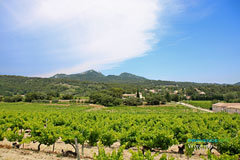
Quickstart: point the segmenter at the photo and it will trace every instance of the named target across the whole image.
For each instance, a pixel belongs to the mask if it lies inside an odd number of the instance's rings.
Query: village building
[[[186,99],[189,100],[191,99],[191,96],[186,96]]]
[[[137,93],[133,94],[124,94],[122,95],[123,99],[129,98],[132,97],[137,98]],[[144,98],[141,92],[139,92],[139,98],[141,99],[145,99],[145,96]]]
[[[70,103],[70,100],[58,100],[58,102],[63,103]]]
[[[148,91],[152,92],[150,93],[157,93],[157,91],[153,89]]]
[[[124,98],[128,98],[132,97],[136,98],[137,95],[135,94],[123,94],[122,98],[123,97]]]
[[[222,112],[235,113],[239,113],[240,115],[240,103],[217,103],[212,105],[212,110],[215,112]]]
[[[206,93],[196,88],[195,89],[198,93],[198,94],[202,95],[206,95],[204,94]]]
[[[178,90],[176,90],[172,93],[174,94],[178,94]]]
[[[201,92],[203,91],[199,92],[200,95],[205,95],[205,92]]]

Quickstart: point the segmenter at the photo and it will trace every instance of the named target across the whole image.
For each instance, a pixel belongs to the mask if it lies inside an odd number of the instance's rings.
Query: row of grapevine
[[[40,150],[42,145],[50,146],[55,144],[57,140],[61,139],[66,144],[71,144],[76,151],[74,139],[77,138],[77,140],[82,146],[82,155],[84,152],[84,145],[96,146],[99,141],[105,146],[109,146],[118,141],[126,148],[135,147],[140,147],[144,155],[148,155],[148,151],[153,151],[166,150],[173,145],[182,145],[186,146],[188,139],[211,139],[226,140],[216,143],[212,143],[215,149],[222,154],[235,155],[240,154],[240,116],[236,114],[231,115],[219,113],[217,114],[202,113],[174,114],[140,114],[116,113],[96,112],[77,112],[53,111],[49,112],[0,112],[0,140],[3,140],[4,136],[8,141],[22,144],[32,142],[38,142],[38,150]],[[208,144],[205,142],[199,142],[195,144]],[[29,131],[28,136],[24,136],[27,131]]]

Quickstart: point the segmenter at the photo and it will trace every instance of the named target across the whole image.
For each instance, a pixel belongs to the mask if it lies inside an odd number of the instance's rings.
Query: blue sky
[[[9,75],[39,76],[46,77],[58,73],[78,73],[90,69],[94,69],[100,71],[105,74],[119,74],[123,72],[128,72],[153,79],[180,81],[206,82],[217,83],[235,83],[240,81],[240,30],[240,2],[237,0],[219,0],[215,1],[205,0],[173,0],[169,1],[153,0],[93,0],[91,4],[84,0],[47,0],[43,3],[36,0],[29,1],[25,0],[11,0],[7,1],[0,1],[0,74]]]

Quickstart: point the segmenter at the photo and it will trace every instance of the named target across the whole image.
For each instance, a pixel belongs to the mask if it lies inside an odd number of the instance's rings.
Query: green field
[[[213,105],[212,101],[203,100],[201,101],[197,101],[193,100],[195,101],[184,101],[184,102],[192,105],[198,107],[206,109],[211,109],[212,107],[212,103]]]
[[[32,103],[27,103],[23,102],[15,103],[8,103],[0,102],[0,111],[13,112],[20,112],[18,113],[27,112],[47,112],[60,111],[64,110],[63,111],[67,110],[67,112],[80,112],[86,110],[90,108],[89,106],[85,106],[70,104],[72,105],[66,104],[50,104]]]
[[[127,149],[133,147],[139,147],[145,151],[149,150],[156,151],[163,151],[174,145],[184,144],[188,144],[188,139],[227,139],[227,141],[212,144],[217,147],[218,151],[222,154],[226,153],[234,155],[240,153],[240,115],[236,114],[218,113],[207,113],[197,112],[183,106],[178,105],[164,106],[134,107],[112,107],[96,108],[88,106],[74,105],[58,105],[22,103],[0,103],[0,142],[5,137],[8,141],[22,143],[38,142],[40,151],[42,145],[49,146],[55,144],[57,140],[61,139],[66,145],[70,144],[74,146],[74,139],[77,138],[78,142],[84,146],[96,146],[99,141],[105,146],[111,146],[113,143],[118,142]],[[31,131],[27,137],[23,137],[24,132],[28,130]],[[107,155],[102,155],[107,159],[112,159]],[[133,153],[133,157],[139,157]],[[122,158],[114,158],[119,160]],[[101,160],[101,158],[94,157]],[[191,145],[197,145],[195,143]]]

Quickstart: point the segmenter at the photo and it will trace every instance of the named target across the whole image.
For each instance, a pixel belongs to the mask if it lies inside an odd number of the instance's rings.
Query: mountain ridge
[[[50,78],[32,77],[19,76],[9,75],[0,75],[0,97],[3,96],[19,95],[23,95],[30,92],[45,92],[43,93],[57,92],[63,94],[73,93],[76,94],[81,94],[81,96],[87,96],[92,92],[97,91],[108,88],[112,88],[116,87],[118,88],[122,88],[128,92],[128,93],[132,93],[137,88],[158,88],[162,86],[168,86],[185,88],[188,87],[194,87],[192,88],[198,87],[211,86],[215,87],[220,86],[227,86],[231,84],[202,83],[186,82],[167,81],[161,80],[152,80],[129,73],[125,72],[119,75],[110,75],[104,76],[101,72],[97,72],[92,70],[78,74],[74,74],[70,75],[64,74],[57,74]],[[236,82],[235,87],[240,87],[239,84],[238,86]],[[78,80],[80,76],[81,80]]]
[[[150,80],[144,77],[138,76],[130,73],[124,72],[119,75],[108,75],[106,76],[100,72],[98,72],[94,70],[89,70],[81,73],[73,74],[66,75],[68,74],[57,74],[49,78],[57,78],[68,79],[84,81],[101,82],[106,82],[123,83],[129,83],[133,82],[136,83],[147,81],[149,81]]]

